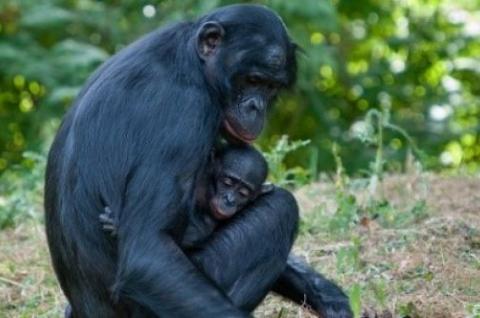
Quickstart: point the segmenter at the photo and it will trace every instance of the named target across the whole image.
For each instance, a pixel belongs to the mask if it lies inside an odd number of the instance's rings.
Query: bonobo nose
[[[231,206],[235,204],[235,200],[232,194],[228,194],[224,195],[224,201],[226,205]]]
[[[249,98],[245,103],[247,111],[252,112],[252,111],[259,112],[263,110],[263,104],[259,99],[253,98]]]

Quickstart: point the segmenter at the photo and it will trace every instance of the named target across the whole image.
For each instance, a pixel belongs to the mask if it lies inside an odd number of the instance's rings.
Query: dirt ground
[[[352,273],[338,273],[337,255],[340,249],[352,243],[348,241],[332,241],[329,237],[319,234],[302,236],[297,241],[295,249],[296,253],[302,255],[318,270],[336,281],[346,289],[357,282],[362,288],[362,317],[417,317],[440,318],[480,317],[480,310],[475,316],[467,313],[470,307],[476,305],[477,311],[480,306],[480,178],[468,177],[445,177],[422,175],[424,176],[395,176],[387,178],[382,185],[383,195],[393,204],[400,207],[407,201],[426,199],[427,216],[424,220],[407,228],[387,229],[381,227],[372,220],[367,226],[360,225],[353,230],[361,242],[359,258],[362,265],[360,270]],[[304,216],[322,205],[328,211],[335,211],[336,206],[334,185],[327,183],[318,183],[299,190],[297,196]],[[282,301],[277,297],[269,297],[262,307],[257,310],[258,316],[277,317],[282,307],[286,317],[313,317],[305,310]],[[357,197],[360,202],[367,196],[365,191],[357,191]],[[382,287],[384,296],[378,294],[378,284]]]
[[[357,269],[353,271],[339,271],[338,256],[341,249],[352,245],[351,240],[334,240],[324,233],[306,234],[300,236],[294,249],[318,270],[336,281],[348,291],[356,284],[361,287],[362,308],[364,317],[473,317],[471,308],[477,306],[480,311],[480,178],[425,176],[420,177],[396,176],[387,179],[382,187],[384,196],[394,204],[401,206],[403,202],[422,198],[426,200],[428,215],[422,221],[405,228],[383,228],[373,220],[360,224],[352,230],[360,243]],[[0,317],[60,317],[65,303],[50,266],[43,227],[38,221],[28,221],[12,229],[0,231]],[[320,207],[329,212],[335,211],[335,189],[330,183],[319,183],[302,188],[296,194],[305,217]],[[255,312],[255,317],[313,317],[306,309],[271,295]],[[363,196],[360,190],[358,197],[361,202]]]

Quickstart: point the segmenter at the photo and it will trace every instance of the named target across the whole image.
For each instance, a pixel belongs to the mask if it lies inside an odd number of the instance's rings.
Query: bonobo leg
[[[286,268],[278,280],[273,287],[273,291],[300,304],[306,304],[323,318],[352,318],[353,314],[350,308],[348,298],[342,290],[335,284],[324,277],[306,264],[300,259],[291,255],[288,259]]]
[[[262,196],[233,219],[214,233],[211,239],[204,243],[201,248],[190,253],[189,256],[193,263],[203,271],[230,299],[236,307],[248,311],[253,311],[258,304],[262,301],[285,268],[288,255],[292,247],[298,224],[298,207],[292,194],[280,188],[275,188],[272,192]]]

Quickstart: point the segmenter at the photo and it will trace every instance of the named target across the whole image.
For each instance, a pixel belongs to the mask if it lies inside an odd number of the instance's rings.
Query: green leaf
[[[21,25],[28,28],[44,29],[62,25],[68,22],[72,21],[75,15],[71,12],[65,9],[50,5],[39,5],[29,8],[23,15],[21,21]]]
[[[58,58],[57,63],[70,68],[87,67],[102,62],[108,58],[109,54],[104,50],[98,47],[88,44],[69,39],[63,41],[58,44],[53,48],[52,53]]]
[[[293,1],[275,0],[267,1],[271,7],[281,13],[281,15],[292,16],[299,18],[312,20],[324,30],[334,31],[338,28],[336,17],[336,11],[330,1]]]
[[[74,87],[60,86],[62,87],[55,88],[50,95],[49,100],[49,102],[54,103],[69,103],[76,97],[79,92],[81,88],[82,87]]]
[[[355,284],[350,288],[349,293],[349,295],[350,305],[352,309],[355,318],[359,318],[361,313],[361,289],[359,284]]]

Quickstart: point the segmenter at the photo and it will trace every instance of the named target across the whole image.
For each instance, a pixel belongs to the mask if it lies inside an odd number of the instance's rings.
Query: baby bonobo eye
[[[248,189],[244,187],[240,188],[239,191],[240,195],[244,197],[245,198],[249,198],[251,194],[249,189]]]
[[[263,82],[263,78],[260,76],[256,74],[252,74],[248,76],[247,76],[246,80],[249,85],[256,86],[261,85]]]
[[[233,185],[234,183],[233,179],[229,177],[225,177],[222,179],[222,183],[227,186],[229,187]]]

